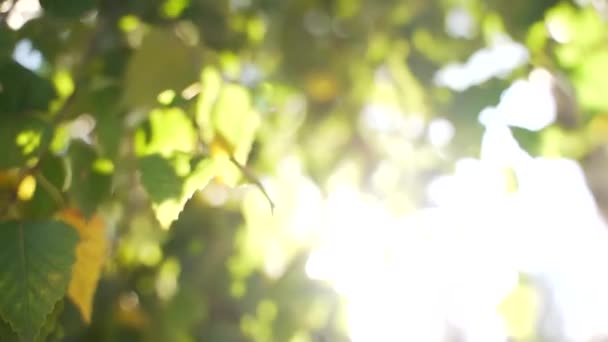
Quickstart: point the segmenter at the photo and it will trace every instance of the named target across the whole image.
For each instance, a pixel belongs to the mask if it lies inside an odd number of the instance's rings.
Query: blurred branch
[[[69,115],[70,107],[74,102],[77,95],[81,92],[83,84],[86,82],[86,73],[84,73],[82,69],[94,58],[99,49],[101,39],[105,31],[105,24],[101,22],[101,26],[96,28],[80,62],[75,68],[74,73],[74,90],[66,100],[62,106],[57,112],[52,119],[53,129]]]
[[[4,220],[5,216],[9,213],[10,209],[15,205],[18,199],[18,197],[16,189],[15,190],[10,192],[9,197],[7,200],[7,202],[4,206],[0,207],[0,221]]]
[[[85,67],[94,57],[98,51],[100,39],[105,32],[106,25],[102,22],[95,30],[92,37],[87,46],[83,56],[74,71],[75,76],[74,91],[68,97],[52,118],[50,124],[50,128],[48,132],[48,139],[43,139],[39,147],[36,161],[33,165],[22,168],[17,179],[17,184],[21,184],[25,177],[29,175],[34,175],[41,165],[43,160],[46,158],[50,151],[50,147],[58,125],[69,116],[71,107],[75,101],[83,86],[86,81],[85,73],[82,71]],[[0,207],[0,217],[4,216],[16,203],[18,199],[16,188],[14,193],[4,206]],[[14,6],[17,1],[12,4],[11,11]]]
[[[63,121],[67,119],[70,114],[70,110],[75,101],[82,90],[83,86],[86,82],[86,73],[82,71],[90,61],[94,58],[98,51],[100,46],[100,42],[102,37],[106,31],[106,24],[102,22],[95,30],[92,37],[89,42],[79,64],[74,69],[74,90],[68,97],[60,108],[51,119],[51,129],[50,136],[53,137],[59,124]],[[52,139],[48,139],[40,147],[40,152],[38,160],[38,164],[48,153]]]

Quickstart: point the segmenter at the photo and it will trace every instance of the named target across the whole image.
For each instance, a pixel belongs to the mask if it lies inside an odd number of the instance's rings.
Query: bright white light
[[[242,83],[248,87],[252,87],[260,82],[264,76],[262,70],[256,65],[252,63],[244,63],[242,67],[242,71],[240,77]]]
[[[557,106],[551,89],[553,80],[552,75],[547,71],[543,69],[536,69],[531,72],[528,80],[517,80],[508,88],[502,93],[500,101],[497,107],[490,107],[485,109],[480,113],[479,120],[484,126],[493,125],[504,125],[523,128],[532,131],[536,131],[541,130],[555,121],[557,114]]]
[[[42,15],[42,9],[38,0],[13,0],[17,2],[7,19],[7,24],[11,29],[16,30],[20,29],[23,25],[29,21]]]
[[[381,133],[392,133],[397,131],[403,127],[403,113],[393,106],[381,104],[371,103],[364,106],[361,113],[361,125],[366,128]]]
[[[33,49],[31,41],[27,39],[23,39],[18,42],[15,47],[13,54],[13,59],[26,68],[30,70],[35,71],[39,69],[43,61],[42,55],[39,50]]]
[[[440,148],[444,147],[449,144],[454,136],[455,132],[454,126],[449,120],[442,118],[437,118],[432,120],[429,124],[428,131],[428,139],[430,144],[435,147]]]
[[[427,195],[430,201],[438,206],[459,207],[464,206],[468,208],[472,206],[485,206],[496,201],[505,196],[506,192],[506,186],[505,179],[499,168],[494,167],[490,167],[478,160],[470,158],[465,158],[458,160],[455,164],[455,175],[441,176],[431,181],[427,188]]]
[[[446,31],[450,36],[460,38],[465,38],[469,39],[473,37],[475,33],[475,22],[468,11],[464,8],[460,7],[455,7],[450,10],[447,14],[445,20]]]
[[[518,67],[527,63],[529,56],[527,49],[522,45],[503,37],[504,38],[497,38],[495,42],[492,46],[480,50],[474,53],[465,64],[452,63],[439,70],[435,76],[435,84],[442,86],[446,86],[457,91],[462,91],[474,85],[480,84],[494,77],[503,77]]]
[[[350,333],[353,341],[443,341],[447,331],[446,321],[450,321],[471,336],[494,337],[486,341],[503,341],[496,336],[504,336],[504,324],[494,312],[496,305],[512,286],[513,270],[505,270],[499,255],[487,253],[499,250],[488,234],[478,235],[483,230],[460,212],[443,209],[422,211],[403,218],[396,217],[354,189],[342,187],[331,194],[327,202],[327,233],[321,246],[312,253],[306,268],[309,277],[328,281],[347,299]]]
[[[570,41],[572,34],[567,24],[560,18],[553,18],[545,22],[547,30],[550,35],[556,42],[561,43],[566,43]]]
[[[416,341],[443,342],[448,329],[446,322],[460,330],[465,341],[504,342],[509,335],[504,320],[498,313],[499,304],[517,284],[519,271],[529,274],[543,282],[543,295],[553,299],[554,318],[548,325],[561,328],[566,340],[582,341],[595,334],[608,332],[608,232],[598,213],[579,164],[571,160],[534,158],[520,148],[507,127],[490,126],[484,137],[485,152],[481,159],[466,158],[456,162],[454,174],[440,177],[428,188],[436,207],[420,210],[402,217],[392,215],[380,205],[354,189],[344,185],[335,189],[327,200],[324,220],[327,231],[320,246],[311,254],[306,270],[310,277],[329,281],[347,301],[348,323],[352,340],[357,342],[384,341]],[[519,188],[514,192],[506,192],[501,167],[513,167]]]
[[[505,342],[508,336],[507,324],[497,310],[507,294],[517,286],[520,272],[529,275],[536,281],[538,294],[552,312],[537,312],[547,320],[544,333],[556,334],[557,327],[566,341],[584,341],[597,334],[608,334],[608,230],[597,209],[580,166],[573,160],[536,158],[523,150],[512,134],[510,126],[539,130],[551,123],[555,115],[555,103],[550,92],[553,76],[544,69],[535,69],[526,80],[519,80],[504,92],[497,107],[484,109],[479,119],[486,129],[481,144],[481,158],[464,158],[456,162],[453,174],[439,176],[428,185],[427,196],[435,207],[422,209],[404,216],[396,216],[346,183],[332,188],[324,207],[323,226],[327,229],[318,248],[314,250],[307,264],[309,277],[328,281],[347,301],[349,331],[354,342],[389,341],[444,341],[449,325],[458,329],[466,342]],[[450,130],[436,123],[429,125],[429,139],[439,144],[449,140],[436,137],[447,136]],[[505,169],[513,170],[517,185],[515,189],[506,174]],[[388,120],[376,125],[388,130],[391,125]]]
[[[275,243],[269,243],[266,249],[264,257],[264,273],[272,279],[277,279],[283,275],[286,268],[286,262],[288,259],[284,250],[278,243],[274,242]]]
[[[525,162],[531,158],[527,152],[522,149],[512,134],[511,130],[508,127],[496,124],[486,125],[486,130],[483,135],[482,140],[480,157],[486,164],[497,169],[503,169],[513,167]]]
[[[75,139],[80,139],[85,142],[91,144],[93,139],[91,135],[96,125],[96,119],[91,115],[86,113],[79,116],[71,122],[69,124],[67,127],[70,138]]]

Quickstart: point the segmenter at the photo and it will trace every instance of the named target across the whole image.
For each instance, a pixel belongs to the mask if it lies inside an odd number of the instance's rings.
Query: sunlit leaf
[[[57,301],[65,294],[70,279],[72,266],[75,260],[75,248],[78,241],[78,235],[70,226],[58,221],[37,222],[27,221],[23,222],[9,221],[0,224],[0,282],[0,314],[22,338],[27,341],[33,340],[38,334],[47,316],[52,310]]]
[[[49,138],[49,127],[47,123],[34,117],[14,118],[6,116],[0,116],[0,144],[3,148],[2,158],[0,158],[0,168],[18,167],[22,165],[30,158],[35,157],[42,142]]]
[[[227,84],[222,87],[210,120],[217,135],[225,140],[224,146],[228,146],[228,152],[234,156],[240,163],[245,163],[255,136],[256,131],[260,121],[258,113],[252,108],[250,96],[245,88],[234,84]]]
[[[170,18],[175,18],[179,16],[190,4],[190,0],[166,0],[162,5],[162,13],[166,16]]]
[[[608,48],[596,51],[592,54],[584,56],[585,62],[581,64],[574,79],[573,79],[581,105],[585,108],[598,111],[608,110],[608,99],[602,90],[608,87],[608,79],[605,77],[598,77],[598,75],[603,75],[608,73]]]
[[[150,196],[152,201],[157,218],[163,227],[167,228],[178,216],[187,200],[190,198],[195,191],[204,187],[216,173],[216,169],[215,162],[210,159],[205,159],[199,162],[188,176],[184,177],[178,176],[175,168],[170,161],[158,155],[150,155],[140,159],[139,165],[141,174],[142,183]]]
[[[211,116],[221,88],[222,84],[221,76],[215,68],[209,67],[205,67],[202,71],[200,77],[200,82],[202,86],[201,94],[198,99],[196,106],[196,120],[201,130],[201,134],[205,142],[209,143],[213,138],[213,127],[211,123]]]
[[[31,200],[35,192],[36,188],[36,179],[31,175],[26,175],[21,181],[17,189],[17,198],[23,201],[27,201]]]
[[[196,141],[196,135],[195,130],[191,121],[184,112],[184,111],[178,108],[170,108],[166,109],[156,109],[150,112],[149,119],[149,137],[145,136],[144,132],[140,130],[137,137],[137,151],[139,155],[159,153],[164,156],[169,156],[176,152],[189,152],[193,151]]]

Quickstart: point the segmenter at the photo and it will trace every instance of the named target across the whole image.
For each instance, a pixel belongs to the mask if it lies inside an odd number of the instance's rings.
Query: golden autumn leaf
[[[106,230],[106,226],[103,220],[96,214],[87,221],[79,210],[71,208],[64,210],[59,214],[59,218],[73,227],[78,233],[80,237],[80,241],[76,248],[76,261],[73,267],[71,280],[68,289],[68,296],[75,304],[79,309],[85,322],[90,323],[92,312],[93,299],[97,285],[105,259],[107,246]]]

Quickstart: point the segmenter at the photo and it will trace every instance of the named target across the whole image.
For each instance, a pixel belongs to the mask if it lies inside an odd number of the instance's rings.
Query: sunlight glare
[[[507,74],[513,70],[525,64],[529,59],[529,51],[522,45],[512,41],[507,37],[498,37],[491,46],[479,50],[472,55],[465,64],[453,63],[447,65],[437,72],[434,80],[436,85],[448,87],[456,91],[463,91],[472,86],[481,84],[495,77],[501,77]]]
[[[13,0],[16,1],[14,6],[7,19],[7,24],[11,29],[16,30],[20,29],[24,24],[33,19],[40,17],[43,13],[42,9],[38,0]]]
[[[558,325],[568,337],[578,341],[608,330],[608,296],[603,289],[608,288],[608,271],[602,266],[608,258],[608,233],[585,181],[581,168],[574,160],[534,158],[521,148],[508,127],[494,124],[487,126],[482,143],[481,159],[464,158],[456,162],[454,172],[439,177],[430,183],[427,192],[433,206],[404,215],[393,215],[375,200],[345,183],[335,186],[324,202],[323,231],[320,244],[312,252],[306,266],[307,276],[329,282],[344,299],[347,306],[349,331],[354,342],[389,341],[442,341],[456,329],[464,341],[505,342],[509,335],[506,319],[499,311],[500,304],[518,285],[520,274],[532,275],[541,297],[554,299],[539,310],[547,310],[546,305],[554,305],[552,318],[539,328],[550,332]],[[519,184],[516,190],[508,192],[503,168],[512,168]]]

